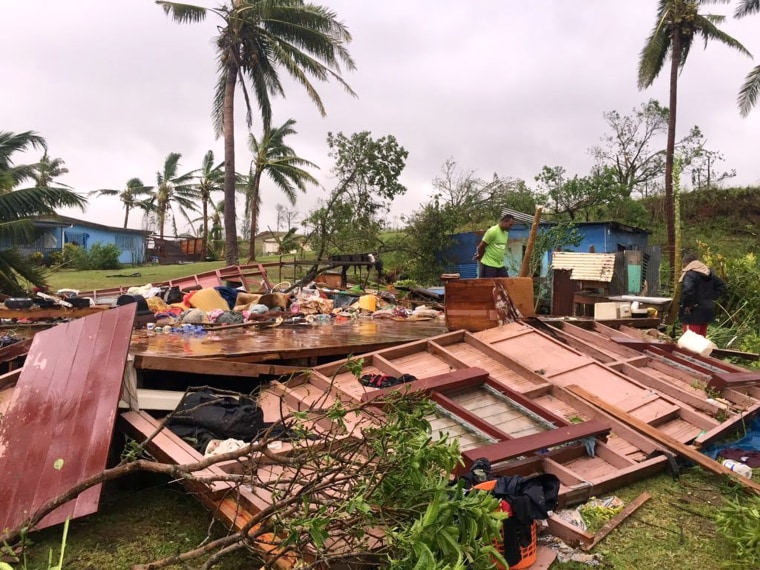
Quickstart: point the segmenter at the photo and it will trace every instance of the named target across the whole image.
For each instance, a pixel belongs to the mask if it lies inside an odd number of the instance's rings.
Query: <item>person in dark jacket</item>
[[[683,257],[683,267],[679,281],[682,285],[679,313],[679,317],[682,323],[683,332],[689,330],[706,337],[708,324],[715,319],[714,301],[726,292],[726,284],[707,266],[698,260],[697,256],[690,254]]]

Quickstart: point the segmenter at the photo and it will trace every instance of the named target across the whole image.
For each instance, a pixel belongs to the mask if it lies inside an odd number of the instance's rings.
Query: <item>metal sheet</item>
[[[552,255],[552,267],[555,269],[567,269],[572,270],[571,279],[578,281],[592,281],[611,282],[614,273],[615,257],[615,253],[589,253],[567,252],[554,252]]]
[[[43,504],[105,468],[117,407],[121,383],[137,305],[131,304],[56,326],[35,336],[8,409],[0,424],[0,509],[0,528],[15,528]],[[97,511],[101,486],[95,486],[52,512],[35,528],[42,528]]]

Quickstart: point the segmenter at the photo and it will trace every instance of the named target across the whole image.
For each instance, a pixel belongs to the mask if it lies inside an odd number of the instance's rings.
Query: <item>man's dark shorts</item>
[[[480,278],[486,278],[507,277],[509,276],[506,267],[494,267],[482,264],[480,266]]]

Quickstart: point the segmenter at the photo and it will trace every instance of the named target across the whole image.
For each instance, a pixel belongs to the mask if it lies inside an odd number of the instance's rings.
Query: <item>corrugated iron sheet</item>
[[[56,326],[35,336],[16,386],[7,412],[0,423],[0,528],[15,528],[44,504],[105,468],[117,409],[121,383],[137,306],[133,303]],[[49,514],[36,528],[43,528],[95,512],[99,504],[100,488],[98,484]]]
[[[611,282],[614,273],[615,257],[615,253],[592,253],[570,252],[554,252],[552,256],[552,269],[564,269],[573,271],[569,279],[579,281],[592,281]]]

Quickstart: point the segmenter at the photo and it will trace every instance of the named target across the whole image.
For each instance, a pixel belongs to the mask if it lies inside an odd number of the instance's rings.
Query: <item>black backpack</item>
[[[189,441],[195,448],[203,453],[210,439],[225,439],[232,438],[250,442],[271,424],[264,422],[263,412],[252,397],[246,396],[234,397],[217,395],[212,390],[206,388],[185,394],[166,426],[179,436]]]

